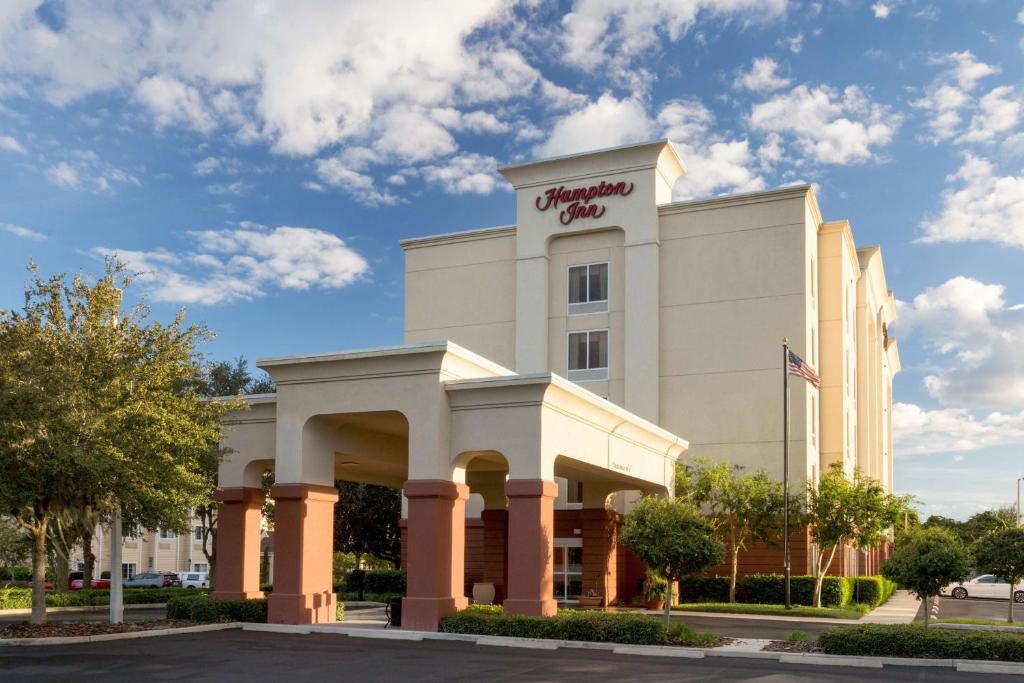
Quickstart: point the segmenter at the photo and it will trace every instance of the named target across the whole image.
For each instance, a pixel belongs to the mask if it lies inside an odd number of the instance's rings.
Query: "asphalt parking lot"
[[[1004,600],[977,598],[969,598],[958,600],[948,597],[939,597],[938,619],[965,618],[1006,621],[1008,611],[1008,599]],[[1024,604],[1014,604],[1014,621],[1024,623]]]
[[[375,640],[328,634],[296,635],[234,630],[59,647],[9,647],[0,649],[0,679],[6,683],[37,681],[146,681],[152,683],[164,681],[217,682],[285,681],[296,683],[307,681],[414,681],[427,683],[471,680],[476,683],[578,681],[593,683],[633,681],[754,681],[772,683],[797,679],[840,683],[864,682],[865,669],[777,663],[772,661],[735,658],[686,659],[616,655],[607,651],[565,649],[552,651],[484,646],[461,642]],[[970,683],[1001,680],[998,675],[958,673],[946,668],[888,667],[870,670],[871,681],[914,681]]]

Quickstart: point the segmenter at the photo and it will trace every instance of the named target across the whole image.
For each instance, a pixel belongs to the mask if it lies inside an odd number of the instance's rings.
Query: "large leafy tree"
[[[892,496],[876,481],[856,470],[851,478],[846,476],[841,463],[833,463],[816,484],[809,481],[806,500],[806,521],[810,525],[812,537],[818,548],[815,570],[816,580],[813,605],[819,608],[824,580],[839,549],[848,544],[861,548],[874,547],[884,539],[907,508],[909,498]]]
[[[1013,607],[1017,584],[1024,580],[1024,528],[1014,527],[996,531],[982,538],[974,547],[973,552],[977,569],[984,573],[991,573],[1008,581],[1010,585],[1008,615],[1008,622],[1013,623]]]
[[[244,395],[272,393],[277,389],[266,373],[254,378],[250,373],[246,359],[240,356],[232,362],[224,361],[213,362],[206,365],[203,372],[193,383],[192,389],[207,397],[238,397]],[[199,455],[200,473],[204,479],[207,493],[201,504],[196,506],[195,513],[200,522],[202,551],[207,561],[210,584],[214,586],[216,579],[216,537],[218,506],[212,495],[217,486],[219,466],[224,453],[218,445]]]
[[[1016,524],[1014,507],[1009,506],[1001,507],[976,513],[966,520],[960,521],[951,518],[935,515],[929,516],[923,524],[925,528],[941,527],[951,531],[962,542],[968,547],[972,546],[988,534],[1005,529],[1014,527]]]
[[[964,580],[970,569],[969,553],[961,541],[949,530],[939,527],[930,527],[911,532],[905,536],[890,558],[882,566],[881,571],[883,576],[905,587],[923,601],[926,627],[928,625],[931,598],[939,594],[943,587],[951,583]]]
[[[334,528],[334,551],[355,554],[356,566],[360,568],[363,557],[368,555],[391,563],[397,568],[400,562],[400,541],[401,493],[398,489],[385,486],[344,481],[337,481],[339,499],[335,507]]]
[[[669,625],[672,596],[672,583],[722,561],[724,557],[724,546],[716,535],[714,525],[700,513],[698,509],[686,501],[649,496],[642,499],[625,518],[620,537],[620,543],[631,551],[650,568],[668,580],[668,587],[664,618],[666,629]]]
[[[714,463],[699,457],[686,464],[677,466],[676,496],[693,502],[711,515],[724,539],[728,542],[729,559],[731,563],[729,601],[735,603],[739,558],[740,552],[755,541],[774,546],[782,538],[784,523],[784,493],[782,483],[771,479],[764,469],[744,473],[742,466],[733,466],[723,462]],[[791,499],[791,516],[795,527],[801,511],[800,498],[794,495]]]
[[[198,347],[212,336],[203,326],[185,324],[183,310],[167,325],[150,319],[150,311],[144,304],[122,309],[123,292],[132,283],[122,264],[108,259],[104,273],[92,282],[83,275],[42,278],[33,265],[22,311],[0,311],[0,512],[11,515],[33,539],[32,556],[33,581],[32,622],[43,623],[46,619],[44,585],[46,540],[56,516],[87,503],[103,502],[121,508],[126,524],[183,531],[188,527],[191,509],[204,497],[206,481],[200,472],[199,457],[220,442],[220,417],[230,404],[203,401],[197,391],[182,389],[201,373]]]

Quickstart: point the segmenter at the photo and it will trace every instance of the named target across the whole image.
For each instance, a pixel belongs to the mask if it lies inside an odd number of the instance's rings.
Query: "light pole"
[[[1021,516],[1022,511],[1021,506],[1021,484],[1024,479],[1024,475],[1021,476],[1016,479],[1016,518],[1015,520],[1018,527],[1024,525]]]

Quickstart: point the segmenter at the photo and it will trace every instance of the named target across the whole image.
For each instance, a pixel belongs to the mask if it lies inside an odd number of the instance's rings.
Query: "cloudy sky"
[[[1013,499],[1013,481],[1024,467],[1024,0],[833,0],[644,0],[367,2],[243,0],[152,2],[3,0],[0,11],[0,308],[18,307],[30,257],[46,271],[100,269],[103,255],[116,252],[144,275],[137,288],[163,317],[184,306],[220,334],[208,351],[218,358],[262,356],[397,343],[402,339],[402,255],[398,238],[513,222],[512,194],[495,169],[500,164],[666,136],[676,143],[690,171],[674,188],[677,199],[765,189],[795,182],[814,182],[825,219],[849,218],[859,244],[880,243],[901,314],[897,328],[904,368],[896,384],[897,489],[919,495],[924,511],[961,517]]]

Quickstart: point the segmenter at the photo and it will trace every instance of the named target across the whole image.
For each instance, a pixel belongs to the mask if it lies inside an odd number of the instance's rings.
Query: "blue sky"
[[[514,222],[511,190],[494,171],[500,164],[666,136],[675,141],[690,171],[674,189],[679,200],[811,181],[826,219],[849,218],[858,244],[882,244],[889,282],[901,304],[898,327],[904,371],[896,380],[897,490],[918,494],[924,511],[960,517],[1013,499],[1013,482],[1024,470],[1024,1],[602,0],[499,2],[370,3],[225,1],[169,3],[7,0],[0,13],[0,309],[20,306],[27,262],[34,257],[45,272],[101,269],[103,254],[116,252],[144,275],[136,288],[163,318],[185,305],[190,319],[204,321],[220,335],[206,350],[216,358],[265,356],[397,343],[402,340],[402,238]]]

